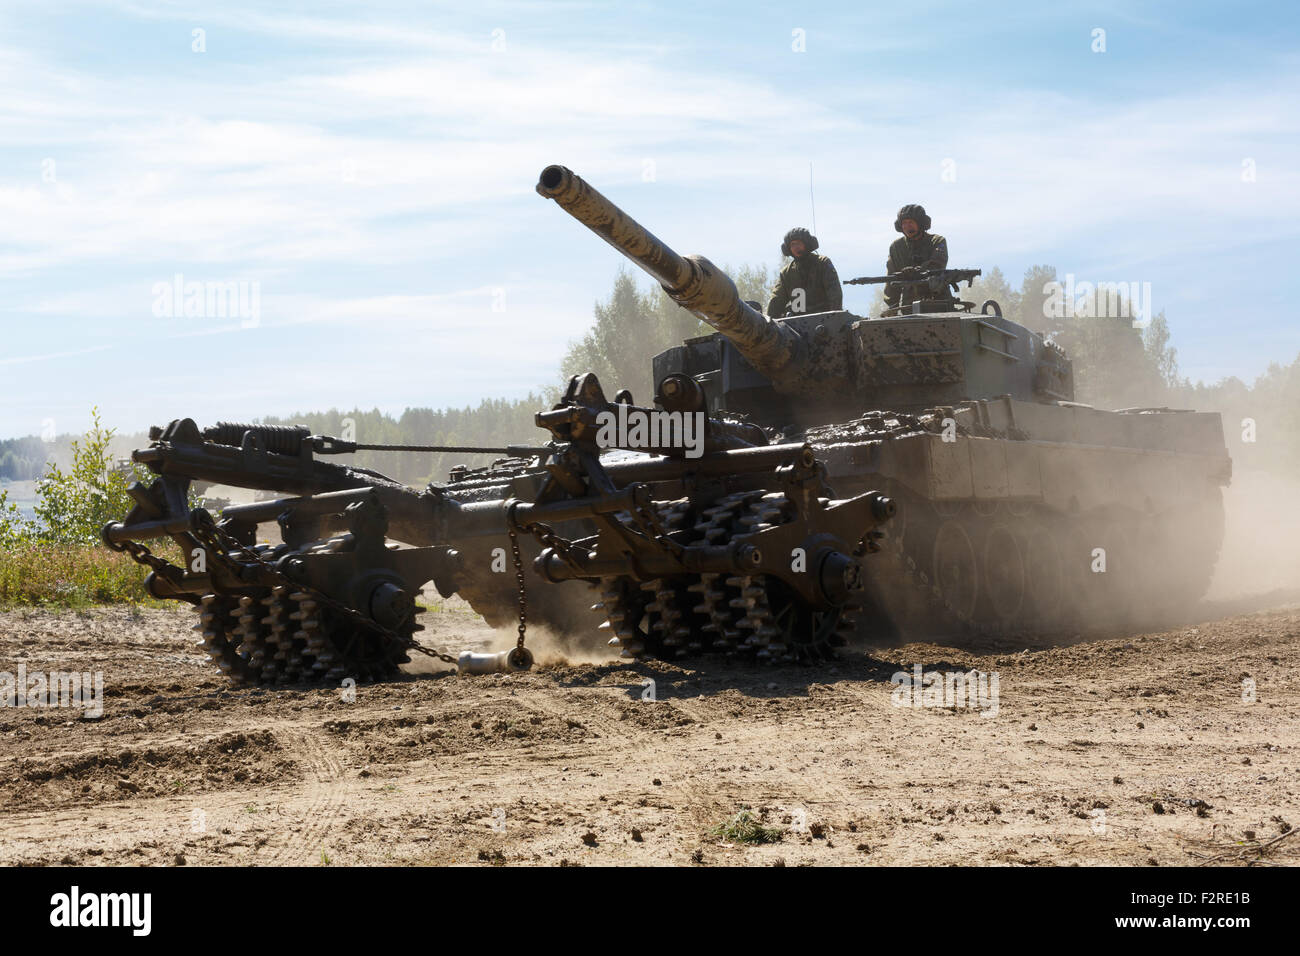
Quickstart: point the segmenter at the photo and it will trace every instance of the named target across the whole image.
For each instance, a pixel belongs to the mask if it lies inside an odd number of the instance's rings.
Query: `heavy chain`
[[[165,577],[167,572],[173,569],[182,570],[166,560],[153,554],[151,550],[142,543],[130,540],[126,540],[115,546],[109,545],[116,550],[126,552],[131,559],[137,563],[150,568],[155,572],[161,574]]]
[[[427,648],[420,644],[413,638],[405,638],[404,640],[407,648],[416,652],[441,661],[458,667],[458,660],[455,656],[431,648]]]
[[[546,524],[536,523],[529,526],[530,531],[544,549],[549,548],[569,567],[576,571],[582,571],[581,566],[575,561],[570,552],[575,548],[574,543],[562,537]]]
[[[508,531],[517,586],[519,615],[517,649],[524,649],[527,623],[527,600],[525,579],[516,529],[512,518],[507,523]]]

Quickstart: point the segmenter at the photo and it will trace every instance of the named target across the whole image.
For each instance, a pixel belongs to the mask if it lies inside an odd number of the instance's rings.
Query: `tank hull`
[[[1222,488],[1230,481],[1231,467],[1218,414],[1153,409],[1112,412],[1067,403],[1047,405],[1004,398],[909,413],[874,412],[850,423],[809,429],[806,439],[827,466],[829,481],[841,495],[859,487],[880,488],[896,502],[898,512],[885,528],[884,557],[871,565],[871,601],[895,637],[912,639],[943,635],[1011,637],[1030,643],[1093,628],[1155,621],[1201,597],[1209,583],[1223,537]]]

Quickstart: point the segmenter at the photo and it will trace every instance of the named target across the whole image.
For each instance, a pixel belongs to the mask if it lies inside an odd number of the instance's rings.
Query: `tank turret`
[[[995,303],[985,303],[988,312],[961,311],[968,303],[931,303],[937,311],[864,319],[844,310],[771,319],[742,299],[730,277],[703,256],[681,256],[570,169],[556,164],[543,169],[536,188],[653,277],[673,299],[721,334],[694,339],[654,357],[654,378],[657,383],[672,375],[687,376],[701,385],[711,412],[734,411],[766,425],[808,424],[859,414],[864,407],[915,408],[1002,394],[1028,401],[1047,402],[1073,399],[1072,373],[1066,356],[1036,334],[1002,316]]]

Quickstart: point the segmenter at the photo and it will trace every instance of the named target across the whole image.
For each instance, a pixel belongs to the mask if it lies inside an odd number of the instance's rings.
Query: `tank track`
[[[950,505],[921,498],[892,482],[884,489],[898,504],[899,513],[883,527],[885,552],[872,562],[869,575],[877,603],[902,620],[905,639],[940,637],[972,645],[1014,641],[1024,646],[1049,646],[1084,630],[1140,623],[1157,623],[1201,597],[1209,586],[1223,537],[1222,493],[1216,488],[1183,511],[1154,515],[1118,508],[1088,515],[1066,515],[1032,504],[1007,501]],[[938,407],[911,413],[876,411],[850,422],[809,429],[804,436],[820,457],[841,446],[901,439],[921,431],[938,433],[954,408]],[[1004,432],[978,420],[956,426],[957,435],[1012,440],[1029,438],[1023,431]],[[1091,571],[1093,548],[1105,548],[1109,565],[1104,575]]]
[[[1221,495],[1205,499],[1194,514],[1139,515],[1115,509],[1087,516],[1062,515],[1037,506],[1012,507],[1005,501],[979,512],[968,502],[954,509],[893,489],[900,513],[886,529],[884,560],[872,564],[878,599],[902,613],[902,639],[954,639],[973,646],[1011,641],[1030,647],[1050,646],[1088,630],[1160,622],[1203,596],[1212,576],[1222,538],[1223,518]],[[1095,548],[1105,549],[1106,572],[1094,572]],[[881,591],[891,587],[907,589],[881,598]]]

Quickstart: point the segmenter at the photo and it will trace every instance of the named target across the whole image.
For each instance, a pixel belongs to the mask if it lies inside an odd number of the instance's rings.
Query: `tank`
[[[771,319],[740,299],[732,282],[705,258],[677,256],[572,172],[556,165],[544,170],[537,189],[652,275],[672,298],[718,331],[654,356],[654,380],[694,382],[712,415],[730,415],[763,427],[775,442],[805,442],[825,467],[828,484],[840,495],[870,488],[884,492],[897,511],[884,527],[883,552],[868,563],[866,622],[909,636],[961,634],[1041,639],[1095,626],[1156,617],[1200,597],[1209,584],[1223,535],[1222,490],[1231,476],[1220,415],[1160,407],[1103,410],[1075,402],[1071,362],[1051,341],[1002,316],[995,301],[981,308],[944,296],[875,319],[840,311]],[[977,270],[954,270],[967,278]]]
[[[527,667],[526,628],[539,623],[580,639],[599,634],[625,658],[723,653],[777,664],[824,659],[853,636],[1013,635],[1031,641],[1146,611],[1181,607],[1205,591],[1222,535],[1222,489],[1231,473],[1218,415],[1159,408],[1101,410],[1074,403],[1071,364],[1059,348],[986,306],[943,298],[918,302],[908,314],[866,319],[844,311],[771,319],[741,299],[732,280],[704,257],[679,255],[575,174],[549,165],[536,189],[655,278],[672,298],[717,331],[654,356],[654,404],[639,406],[625,390],[610,399],[594,374],[575,375],[554,407],[537,412],[540,444],[498,448],[364,445],[295,428],[223,422],[203,429],[186,417],[151,429],[151,444],[131,456],[155,476],[131,486],[131,513],[103,527],[103,541],[147,568],[149,593],[194,605],[199,645],[234,684],[282,684],[389,678],[416,650],[471,672]],[[516,646],[499,655],[456,658],[419,644],[420,594],[431,584],[444,597],[459,593],[492,624],[518,628]],[[454,469],[447,480],[411,489],[377,472],[328,460],[360,450],[501,453],[490,467]],[[257,490],[258,500],[212,513],[193,500],[200,482]],[[184,560],[178,564],[145,543],[169,538]]]

